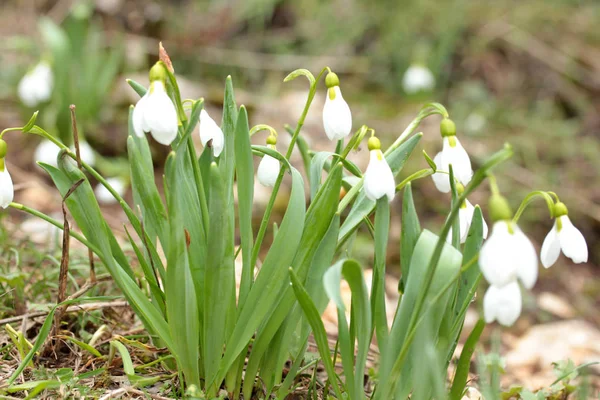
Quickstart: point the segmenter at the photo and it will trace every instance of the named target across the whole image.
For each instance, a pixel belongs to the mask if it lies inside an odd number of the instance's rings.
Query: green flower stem
[[[554,214],[554,201],[550,193],[553,193],[558,202],[558,197],[553,192],[539,191],[533,191],[524,198],[519,207],[513,218],[513,223],[517,223],[524,211],[530,203],[537,198],[541,197],[545,200],[550,214],[550,218],[553,218]]]
[[[398,192],[402,190],[407,184],[413,181],[427,177],[432,175],[436,172],[432,169],[430,168],[428,169],[423,169],[416,172],[412,174],[399,183],[396,187],[396,192]]]
[[[64,229],[63,223],[39,211],[16,202],[10,202],[9,207],[25,212],[29,214],[40,218],[44,220],[58,228],[62,230]],[[86,238],[80,234],[70,229],[69,232],[70,236],[74,238],[83,244],[95,253],[100,254],[99,250],[90,242]]]
[[[1,132],[0,133],[0,139],[2,139],[5,133],[13,131],[21,131],[22,129],[22,127],[12,127],[14,128],[9,128],[5,129]]]
[[[310,83],[310,87],[308,97],[305,106],[292,136],[285,158],[289,161],[300,132],[303,126],[310,107],[316,93],[317,83],[327,69],[327,66],[319,74],[316,80],[309,71],[303,70],[300,74],[296,71],[292,72],[284,81],[288,81],[300,75],[306,76]],[[276,198],[285,172],[285,168],[281,168],[270,197],[261,222],[252,253],[251,266],[255,266],[264,237]]]
[[[467,198],[484,180],[488,175],[488,171],[498,164],[507,160],[513,155],[512,147],[506,143],[504,148],[493,155],[474,175],[471,182],[465,189],[463,193],[453,205],[450,213],[440,233],[438,241],[435,247],[430,261],[425,272],[424,283],[424,287],[420,290],[420,294],[415,303],[409,326],[410,334],[404,342],[401,349],[400,354],[393,366],[390,375],[392,381],[379,392],[383,397],[378,398],[390,398],[396,383],[392,377],[399,375],[403,367],[406,356],[415,334],[418,318],[425,315],[422,311],[426,296],[431,286],[433,279],[443,248],[445,244],[445,240],[454,221],[457,217],[460,206]],[[438,300],[438,296],[433,300]]]

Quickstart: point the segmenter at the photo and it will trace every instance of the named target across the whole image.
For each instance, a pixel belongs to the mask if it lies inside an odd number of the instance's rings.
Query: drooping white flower
[[[3,170],[0,173],[0,207],[7,208],[9,204],[13,201],[14,197],[14,191],[13,182],[8,170],[6,163]]]
[[[458,219],[459,217],[460,237],[460,243],[465,243],[471,226],[472,221],[475,208],[467,199],[464,204],[459,210],[459,212]],[[487,238],[488,232],[488,227],[484,218],[483,221],[483,239]],[[447,242],[451,243],[452,237],[452,227],[446,239]]]
[[[449,178],[449,165],[452,165],[455,178],[464,185],[467,185],[471,180],[473,173],[469,156],[456,136],[447,136],[443,138],[443,149],[435,156],[434,161],[439,172],[434,173],[432,177],[435,185],[438,190],[443,193],[447,193],[451,190]]]
[[[94,190],[95,196],[99,203],[106,204],[113,204],[117,202],[117,200],[103,184],[99,183]],[[106,179],[106,181],[121,197],[125,194],[127,187],[125,181],[121,178],[116,177]]]
[[[281,166],[279,160],[265,153],[259,165],[257,172],[257,177],[259,181],[263,186],[270,187],[274,186],[279,175]],[[275,150],[275,145],[269,145],[269,147]]]
[[[159,80],[155,80],[151,84],[147,92],[137,103],[133,112],[133,127],[135,132],[139,137],[143,136],[145,132],[150,132],[155,140],[161,144],[166,145],[170,145],[177,135],[178,129],[178,121],[177,112],[174,105],[166,91],[163,81]]]
[[[547,235],[543,243],[540,256],[542,263],[545,268],[551,267],[557,260],[561,251],[575,263],[587,262],[588,258],[588,248],[584,237],[580,231],[573,225],[567,214],[557,217],[553,227]]]
[[[35,66],[34,69],[27,73],[20,81],[17,89],[19,98],[28,107],[33,107],[40,103],[47,101],[51,97],[53,86],[53,76],[52,71],[48,63],[45,62],[41,62]]]
[[[383,154],[379,148],[370,150],[370,161],[364,175],[364,188],[367,198],[373,200],[377,200],[386,195],[390,203],[395,195],[395,185],[396,187],[394,176]]]
[[[332,141],[336,141],[345,138],[350,134],[352,127],[352,117],[350,109],[343,97],[339,85],[339,80],[335,74],[329,73],[326,79],[328,89],[327,96],[323,110],[323,124],[327,137]]]
[[[435,78],[432,72],[425,66],[418,64],[412,64],[405,72],[403,76],[402,83],[403,88],[406,93],[411,94],[423,91],[431,91],[435,86]]]
[[[485,323],[490,323],[496,320],[501,324],[505,326],[509,326],[513,325],[520,315],[522,306],[522,302],[521,291],[517,281],[513,281],[502,287],[491,285],[486,292],[483,301]]]
[[[536,250],[531,242],[516,224],[508,220],[499,220],[493,225],[491,234],[480,250],[479,263],[482,274],[490,284],[499,288],[503,287],[519,278],[527,289],[532,289],[537,279],[538,271],[537,266],[538,262]]]
[[[43,139],[38,145],[35,150],[34,155],[34,162],[38,161],[56,167],[57,165],[57,158],[60,148],[49,140]]]
[[[199,121],[199,125],[200,137],[202,145],[207,146],[208,141],[212,141],[211,144],[213,151],[213,155],[218,158],[224,148],[224,135],[222,130],[217,124],[204,109],[200,111]]]

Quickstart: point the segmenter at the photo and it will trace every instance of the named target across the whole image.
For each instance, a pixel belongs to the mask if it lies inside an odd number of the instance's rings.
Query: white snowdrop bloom
[[[323,124],[327,137],[332,141],[343,139],[350,134],[352,127],[352,117],[350,109],[343,97],[339,85],[339,79],[335,73],[330,72],[326,77],[327,95],[323,111]]]
[[[17,89],[18,95],[25,106],[29,107],[33,107],[40,103],[47,101],[51,97],[53,86],[53,76],[52,71],[48,63],[44,62],[41,62],[35,66],[34,69],[27,73],[20,81]]]
[[[575,263],[587,262],[588,258],[588,248],[584,237],[580,231],[572,224],[567,214],[556,217],[554,225],[546,237],[543,243],[540,256],[542,263],[545,268],[551,267],[557,260],[561,251]]]
[[[208,142],[212,140],[211,145],[213,150],[213,154],[215,157],[219,157],[224,148],[224,135],[222,130],[217,124],[204,109],[200,111],[199,121],[199,125],[200,137],[202,145],[206,147]]]
[[[43,139],[38,145],[35,150],[34,155],[34,163],[39,161],[52,166],[57,167],[57,158],[60,148],[55,144],[49,140]]]
[[[94,165],[96,157],[95,156],[95,152],[91,146],[86,142],[82,141],[81,140],[79,144],[80,154],[81,160],[87,164],[92,165]],[[74,152],[75,152],[74,146],[70,149]]]
[[[520,315],[522,307],[522,302],[521,291],[517,281],[513,281],[502,287],[491,285],[485,293],[483,303],[485,323],[490,323],[496,320],[501,324],[505,326],[509,326],[513,325]]]
[[[443,138],[443,150],[437,154],[434,159],[438,171],[431,176],[437,189],[443,193],[448,193],[451,189],[449,179],[449,165],[452,165],[455,178],[464,185],[467,185],[471,180],[473,173],[469,156],[456,136],[447,136]]]
[[[396,187],[394,176],[383,154],[379,148],[370,150],[370,161],[364,175],[364,188],[367,198],[373,200],[377,200],[386,195],[390,203],[395,195],[395,185]]]
[[[13,201],[14,197],[14,189],[12,180],[11,176],[8,171],[7,165],[4,165],[4,170],[0,172],[0,207],[7,208],[9,204]]]
[[[166,91],[163,81],[159,80],[155,80],[151,84],[149,89],[145,95],[138,101],[134,109],[133,116],[133,125],[135,133],[141,138],[145,132],[150,132],[155,140],[161,144],[166,145],[170,145],[177,135],[178,129],[178,121],[177,112],[174,105]]]
[[[464,204],[459,210],[459,214],[458,216],[459,220],[460,234],[460,243],[465,243],[471,226],[472,221],[475,208],[467,199]],[[488,232],[488,227],[484,218],[483,221],[483,239],[487,238]],[[452,228],[451,228],[447,237],[446,240],[450,244],[452,240]]]
[[[94,190],[95,195],[99,203],[104,204],[113,204],[117,202],[117,200],[103,184],[99,183]],[[121,196],[125,194],[127,187],[125,181],[121,178],[114,177],[106,179],[106,180],[109,185]]]
[[[434,89],[435,85],[435,78],[432,72],[425,66],[418,64],[412,64],[405,72],[403,76],[402,83],[403,88],[406,93],[411,94],[423,91],[430,91]]]
[[[532,289],[537,279],[538,271],[537,266],[538,262],[536,250],[531,242],[516,224],[508,220],[499,220],[493,225],[491,234],[480,250],[479,263],[482,274],[490,284],[499,288],[503,287],[519,278],[527,289]]]
[[[257,177],[259,181],[263,186],[270,187],[274,186],[279,175],[281,166],[279,160],[269,155],[265,154],[262,159],[259,165],[257,172]],[[269,145],[269,147],[275,150],[275,145]]]

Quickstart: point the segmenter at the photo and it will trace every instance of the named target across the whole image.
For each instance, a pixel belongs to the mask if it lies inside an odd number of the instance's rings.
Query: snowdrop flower
[[[364,188],[367,198],[373,200],[377,200],[386,195],[390,203],[393,199],[395,194],[395,181],[394,176],[383,154],[380,149],[381,145],[379,139],[373,136],[368,141],[368,147],[370,151],[370,161],[364,175]]]
[[[494,222],[490,236],[482,246],[479,257],[479,263],[482,274],[491,285],[501,288],[519,279],[527,289],[531,289],[536,282],[538,273],[537,264],[537,253],[532,243],[516,224],[511,221],[512,213],[505,198],[498,194],[490,196],[490,213]]]
[[[159,62],[154,65],[150,71],[150,86],[147,92],[137,103],[134,109],[133,116],[133,127],[135,132],[139,137],[143,136],[145,132],[150,132],[155,140],[164,145],[170,145],[177,135],[178,129],[178,118],[175,106],[168,95],[165,86],[166,73],[162,64]]]
[[[513,281],[502,287],[498,287],[493,285],[489,287],[485,294],[483,302],[484,316],[486,323],[490,323],[496,320],[501,324],[505,326],[509,326],[513,325],[520,315],[522,306],[521,290],[517,282]]]
[[[259,165],[257,172],[257,177],[259,181],[263,186],[270,187],[274,186],[279,175],[281,166],[279,160],[269,155],[265,154],[262,159]],[[267,146],[272,149],[276,151],[276,138],[274,135],[270,135],[267,139]]]
[[[57,158],[60,148],[55,144],[49,140],[43,139],[38,145],[35,150],[34,155],[34,162],[41,162],[56,167],[57,165]]]
[[[206,147],[209,141],[212,141],[211,144],[213,151],[213,155],[218,158],[224,147],[224,135],[222,130],[217,124],[209,115],[203,108],[200,113],[199,119],[199,123],[200,137],[202,145]]]
[[[473,174],[470,159],[468,154],[459,141],[455,134],[455,125],[450,119],[444,119],[440,125],[443,138],[443,150],[437,154],[434,159],[438,171],[431,176],[437,189],[443,193],[448,193],[451,189],[449,179],[449,165],[452,165],[454,176],[461,184],[466,185],[470,182]]]
[[[103,184],[99,183],[94,190],[95,195],[99,203],[106,204],[113,204],[117,202],[117,200],[109,191]],[[106,179],[106,181],[121,197],[125,194],[127,187],[125,181],[121,178],[116,177]]]
[[[547,235],[543,243],[540,256],[542,263],[545,268],[551,267],[557,260],[561,251],[575,263],[587,262],[588,258],[588,249],[585,239],[580,231],[573,225],[568,216],[568,211],[564,203],[559,202],[554,205],[555,224]]]
[[[2,159],[3,168],[0,172],[0,206],[5,209],[13,201],[14,197],[14,189],[12,179],[5,164],[4,163],[4,159]]]
[[[47,101],[51,96],[53,85],[53,75],[49,64],[45,62],[41,62],[23,77],[19,83],[17,90],[19,98],[28,107],[33,107],[40,103]]]
[[[412,64],[405,72],[402,81],[402,85],[405,92],[409,94],[417,93],[423,91],[431,91],[435,86],[435,78],[433,74],[426,66],[419,64]]]
[[[465,243],[469,232],[472,221],[475,208],[467,199],[465,201],[459,210],[459,214],[458,216],[459,220],[460,234],[460,244]],[[488,232],[488,228],[487,224],[484,218],[483,223],[483,239],[487,238]],[[452,240],[452,228],[451,228],[447,237],[446,240],[450,244]]]
[[[329,72],[326,78],[327,96],[323,110],[323,124],[327,137],[332,141],[343,139],[350,134],[352,127],[352,117],[350,109],[343,97],[339,85],[339,79],[335,73]]]

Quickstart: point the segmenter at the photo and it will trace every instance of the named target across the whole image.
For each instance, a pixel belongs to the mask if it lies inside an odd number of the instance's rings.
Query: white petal
[[[443,193],[448,193],[451,189],[448,172],[447,168],[443,170],[442,161],[442,152],[439,152],[435,157],[433,161],[436,165],[438,171],[442,171],[447,173],[437,172],[432,175],[433,182],[438,190]]]
[[[211,145],[212,145],[213,153],[215,157],[219,157],[224,147],[224,135],[221,129],[203,108],[200,114],[199,121],[200,137],[202,145],[206,146],[209,141],[212,140]]]
[[[406,71],[403,77],[402,82],[403,88],[406,93],[411,94],[423,91],[428,91],[433,89],[435,85],[435,78],[429,69],[421,65],[411,65]]]
[[[561,231],[558,234],[560,240],[560,244],[563,252],[567,257],[571,258],[574,263],[578,263],[587,262],[588,258],[588,248],[584,237],[580,231],[573,225],[567,215],[561,217],[562,227]]]
[[[323,121],[325,132],[329,139],[333,141],[342,139],[350,134],[352,127],[352,117],[350,109],[343,97],[339,85],[327,90],[327,96],[323,111]],[[332,88],[335,95],[333,100],[330,96],[330,91]]]
[[[9,204],[13,201],[14,197],[14,189],[12,179],[9,173],[6,164],[4,171],[0,172],[0,207],[7,208]]]
[[[483,226],[483,230],[482,235],[484,239],[486,239],[488,235],[488,226],[485,220],[486,219],[482,219]]]
[[[451,146],[448,136],[443,138],[442,163],[445,169],[450,167],[446,167],[451,164],[453,167],[453,172],[456,179],[466,186],[470,182],[473,173],[469,156],[456,136],[454,136],[455,145]]]
[[[144,122],[144,113],[145,107],[148,97],[148,91],[145,95],[140,98],[134,108],[133,112],[132,121],[133,127],[135,134],[139,137],[143,137],[147,129]]]
[[[474,210],[474,206],[467,200],[465,200],[465,207],[461,207],[459,210],[460,239],[460,243],[465,243],[466,239],[467,239],[473,216]]]
[[[274,186],[280,172],[280,162],[275,158],[269,155],[264,155],[259,165],[257,172],[257,177],[259,181],[263,186],[270,187]]]
[[[34,153],[34,161],[38,161],[57,167],[57,158],[60,148],[52,142],[48,140],[44,139],[38,144]]]
[[[170,145],[177,135],[178,129],[178,121],[177,112],[173,103],[167,94],[161,81],[156,81],[152,83],[151,90],[143,110],[143,120],[146,126],[156,141],[164,145]]]
[[[553,226],[545,238],[542,247],[540,256],[542,264],[545,268],[551,267],[557,260],[559,256],[561,247],[559,238],[557,234],[556,227],[556,221]]]
[[[513,249],[511,253],[513,257],[516,267],[516,272],[524,286],[528,289],[532,288],[537,280],[538,272],[538,264],[537,253],[532,243],[517,225],[513,224],[514,233],[513,236]]]
[[[395,194],[395,180],[392,172],[381,150],[370,150],[370,161],[364,175],[364,186],[365,194],[369,199],[374,200],[387,196],[390,203],[393,199]]]
[[[34,107],[38,102],[34,86],[33,88],[34,83],[31,78],[29,73],[23,77],[19,83],[17,90],[18,95],[21,101],[25,106],[30,107]]]
[[[117,202],[116,198],[112,195],[106,187],[100,183],[99,183],[94,190],[95,195],[99,203],[106,204],[113,204]],[[126,186],[124,181],[120,178],[114,178],[107,178],[107,183],[121,196],[123,196],[126,190]]]
[[[517,279],[517,267],[512,256],[514,241],[512,236],[509,232],[508,226],[506,221],[497,221],[493,226],[491,235],[483,245],[480,252],[479,259],[480,268],[483,275],[490,284],[498,287],[502,287]]]
[[[521,293],[518,282],[514,281],[501,288],[492,285],[488,289],[484,297],[484,316],[487,323],[490,323],[497,319],[500,324],[511,327],[518,318],[521,312],[522,302]]]

